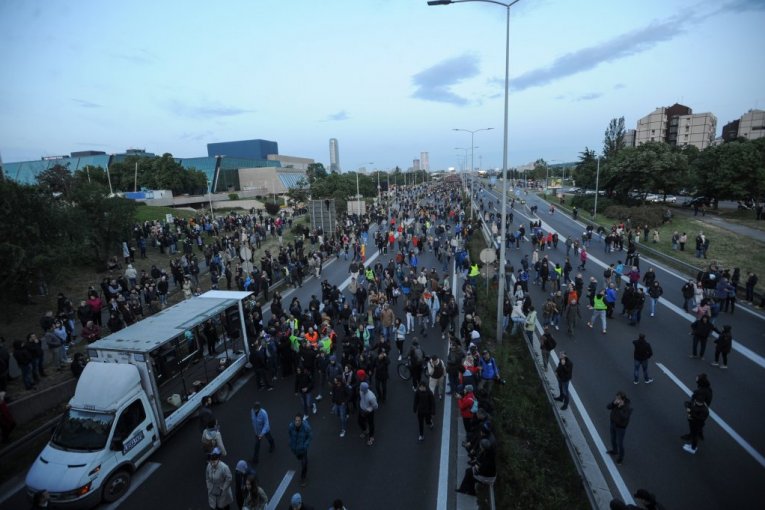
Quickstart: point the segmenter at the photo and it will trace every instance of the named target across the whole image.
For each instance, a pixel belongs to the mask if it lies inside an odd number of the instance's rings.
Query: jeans
[[[694,297],[689,297],[691,298],[684,298],[683,309],[687,312],[692,309],[696,306],[696,302]]]
[[[700,350],[698,353],[699,357],[704,358],[706,347],[707,341],[707,337],[701,337],[694,335],[693,338],[692,350],[692,354],[694,357],[697,356],[697,352],[700,344]]]
[[[422,436],[424,435],[424,423],[427,423],[429,427],[433,427],[432,415],[418,412],[417,415],[419,430],[419,435]]]
[[[340,404],[334,404],[332,410],[333,414],[336,414],[339,418],[341,431],[347,431],[348,413],[348,409],[346,403]]]
[[[301,467],[301,480],[305,480],[306,476],[307,476],[308,464],[307,452],[305,452],[301,454],[296,454],[297,459],[300,461]]]
[[[634,360],[634,371],[633,378],[634,382],[638,382],[639,378],[640,368],[642,367],[643,374],[645,382],[646,380],[647,382],[650,378],[648,374],[648,364],[647,360]]]
[[[649,297],[648,299],[649,303],[649,307],[650,313],[653,316],[655,313],[655,308],[659,298],[655,298]]]
[[[313,397],[312,392],[308,391],[306,392],[301,392],[300,395],[303,405],[303,414],[308,415],[313,403]]]
[[[23,366],[18,367],[22,370],[22,376],[24,383],[26,389],[29,390],[34,386],[34,382],[32,376],[33,370],[33,366],[31,362]]]
[[[602,324],[602,330],[605,334],[607,328],[606,325],[606,310],[594,310],[590,322],[591,327],[594,327],[596,320],[600,317]]]
[[[258,464],[261,440],[256,434],[255,438],[255,442],[253,455],[252,462],[254,464]],[[274,440],[270,432],[264,433],[263,437],[267,439],[269,443],[270,451],[273,451],[275,447]]]
[[[525,330],[525,334],[530,344],[533,344],[533,337],[534,331],[532,330]]]
[[[563,403],[563,408],[567,408],[569,403],[569,385],[570,381],[568,380],[562,381],[558,379],[559,393],[559,399],[562,399]]]
[[[624,454],[624,447],[623,445],[626,428],[618,427],[612,422],[610,424],[610,430],[612,450],[616,453],[617,457],[617,461],[623,460]]]

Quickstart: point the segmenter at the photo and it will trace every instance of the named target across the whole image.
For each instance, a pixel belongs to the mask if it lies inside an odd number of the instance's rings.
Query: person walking
[[[375,441],[375,412],[378,408],[378,403],[375,394],[370,390],[368,382],[362,382],[359,387],[359,412],[358,423],[362,431],[361,438],[367,438],[367,445],[372,446]]]
[[[309,409],[311,409],[315,415],[317,411],[316,404],[313,400],[313,379],[310,372],[301,366],[299,364],[296,368],[296,374],[294,388],[295,394],[300,396],[302,404],[303,414],[303,420],[307,420],[308,418]]]
[[[724,325],[723,330],[715,341],[715,357],[712,366],[720,366],[721,369],[728,369],[728,355],[731,351],[733,338],[732,333],[732,327],[729,325]],[[722,365],[719,365],[719,359],[722,355]]]
[[[343,378],[339,376],[334,378],[331,393],[332,413],[338,416],[340,424],[340,438],[345,437],[347,429],[348,413],[348,403],[351,396],[351,392],[348,385],[344,384]]]
[[[498,367],[494,358],[488,350],[484,350],[478,362],[479,372],[479,380],[478,389],[486,391],[487,395],[490,395],[494,382],[500,378]]]
[[[610,423],[611,449],[606,452],[610,455],[616,455],[616,464],[622,464],[624,457],[624,438],[632,411],[629,400],[624,392],[618,391],[613,401],[606,406],[610,411]]]
[[[459,386],[459,378],[465,357],[465,353],[457,341],[451,341],[446,366],[446,371],[449,382],[449,388],[447,395],[456,394]]]
[[[243,487],[243,500],[240,508],[243,510],[265,510],[268,503],[268,497],[264,489],[259,484],[257,478],[253,475],[248,475],[245,479]]]
[[[648,289],[649,302],[649,306],[650,316],[653,317],[655,316],[656,304],[663,293],[663,289],[658,281],[654,280]],[[653,273],[645,273],[648,275]]]
[[[228,510],[231,504],[234,500],[231,487],[233,479],[230,468],[221,460],[221,450],[216,447],[211,451],[205,474],[209,508],[213,510]]]
[[[549,327],[545,327],[543,335],[540,338],[540,349],[542,357],[543,366],[543,370],[546,372],[549,364],[550,352],[556,348],[557,344],[550,331]]]
[[[426,370],[428,377],[428,387],[435,397],[436,393],[441,401],[443,398],[445,386],[445,374],[446,376],[445,366],[443,362],[438,356],[434,354],[427,363]]]
[[[431,430],[433,427],[433,416],[435,413],[435,398],[433,393],[426,385],[424,381],[421,381],[414,395],[413,412],[417,415],[419,431],[419,436],[418,441],[424,441],[424,424],[426,423]]]
[[[699,358],[704,359],[707,341],[709,336],[713,331],[719,334],[719,330],[711,323],[708,315],[703,315],[701,318],[692,323],[690,327],[691,330],[690,334],[693,338],[692,343],[692,352],[689,358]]]
[[[607,321],[606,316],[607,306],[605,302],[605,298],[604,291],[600,291],[593,299],[593,313],[591,319],[586,325],[592,329],[596,319],[600,319],[602,323],[602,333],[606,334],[607,330],[606,321]]]
[[[290,449],[299,461],[301,465],[301,471],[300,476],[301,482],[301,486],[305,486],[307,482],[308,462],[308,452],[312,438],[312,431],[308,422],[303,420],[302,414],[296,414],[294,420],[288,425],[289,443]]]
[[[537,314],[533,305],[531,305],[526,315],[524,325],[524,331],[527,338],[530,344],[533,344],[533,336],[536,324],[537,318]]]
[[[274,440],[270,431],[270,423],[267,411],[263,409],[260,402],[255,402],[251,410],[251,420],[255,436],[255,442],[252,460],[252,465],[257,465],[259,460],[259,454],[261,442],[264,438],[268,440],[269,444],[269,452],[272,453],[275,448]]]
[[[709,415],[709,406],[705,401],[703,395],[697,392],[692,395],[691,400],[685,403],[688,419],[689,430],[688,439],[688,443],[684,444],[683,450],[691,454],[697,453],[699,439],[703,439],[703,427]]]
[[[556,376],[558,380],[559,395],[554,399],[563,403],[561,410],[567,410],[569,403],[569,386],[573,373],[573,364],[567,356],[565,352],[561,352],[559,362],[556,368]]]
[[[635,385],[639,384],[639,376],[640,370],[642,367],[644,382],[647,384],[653,383],[653,379],[649,377],[648,370],[648,361],[653,355],[651,344],[646,340],[645,335],[641,333],[636,340],[632,341],[634,346],[633,355],[634,365],[633,382]]]
[[[227,455],[227,451],[224,445],[221,433],[219,429],[217,420],[214,419],[207,424],[207,428],[202,431],[201,442],[203,451],[208,454],[212,454],[213,451],[217,450],[219,456],[225,457]]]
[[[579,305],[577,299],[573,299],[568,301],[564,311],[567,327],[567,333],[569,336],[573,336],[574,329],[576,328],[577,320],[581,319],[581,315]]]

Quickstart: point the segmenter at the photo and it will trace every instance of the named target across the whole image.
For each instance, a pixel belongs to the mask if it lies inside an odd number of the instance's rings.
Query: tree
[[[600,172],[605,183],[605,189],[614,192],[618,200],[625,201],[636,192],[644,199],[647,194],[652,192],[666,194],[676,193],[687,180],[687,161],[684,155],[663,142],[649,142],[634,148],[626,148],[616,154],[608,164],[605,172]]]
[[[102,185],[108,192],[108,180],[106,172],[102,167],[88,165],[78,170],[73,175],[76,185],[80,185],[86,183],[93,183]]]
[[[37,175],[36,180],[39,187],[46,193],[52,194],[59,193],[63,196],[65,200],[70,200],[72,189],[74,182],[74,178],[67,166],[57,164],[52,167],[44,171]]]
[[[613,118],[610,122],[608,127],[605,132],[603,153],[603,157],[608,160],[608,159],[613,157],[620,151],[625,148],[625,143],[624,139],[625,135],[625,131],[624,116],[617,118]]]
[[[745,200],[751,198],[760,199],[765,191],[765,166],[762,147],[764,142],[736,141],[705,148],[693,162],[692,173],[698,194],[710,197],[716,203],[720,200]]]
[[[577,186],[584,188],[595,188],[597,161],[597,157],[595,151],[585,147],[584,151],[579,154],[579,161],[574,168],[573,173],[573,178]]]
[[[328,174],[325,168],[322,163],[313,163],[308,165],[306,173],[308,180],[308,185],[313,184],[314,180],[326,178]]]
[[[531,177],[537,181],[544,180],[548,174],[548,164],[543,158],[539,158],[534,162],[534,166],[531,172]]]
[[[300,178],[297,182],[295,187],[288,189],[287,194],[288,197],[296,202],[303,202],[307,201],[309,188],[307,180],[304,178]]]

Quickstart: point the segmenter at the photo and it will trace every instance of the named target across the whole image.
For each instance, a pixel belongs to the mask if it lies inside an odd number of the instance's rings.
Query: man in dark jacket
[[[294,419],[289,425],[288,429],[289,435],[289,444],[291,450],[301,464],[301,485],[305,487],[308,467],[308,461],[307,456],[312,438],[312,431],[310,426],[307,421],[304,421],[301,415],[297,414]]]
[[[606,452],[611,455],[616,455],[616,464],[622,464],[624,456],[624,445],[623,445],[625,433],[629,422],[632,411],[629,400],[624,392],[619,391],[613,401],[606,406],[610,411],[610,421],[611,449]]]
[[[653,353],[650,343],[645,338],[645,334],[640,333],[638,339],[633,341],[634,349],[633,355],[634,363],[633,384],[639,384],[639,378],[640,368],[642,368],[645,384],[649,384],[653,382],[653,379],[649,377],[647,368],[648,366],[648,360],[652,357]]]
[[[558,380],[559,390],[559,395],[554,399],[564,403],[560,410],[565,410],[568,408],[569,400],[569,384],[571,380],[573,372],[573,364],[567,356],[565,352],[560,352],[560,360],[555,372]]]
[[[691,334],[693,338],[692,345],[692,351],[691,358],[695,358],[699,357],[703,360],[709,335],[713,332],[721,333],[719,331],[709,320],[709,316],[705,315],[691,324]]]
[[[418,388],[414,395],[413,412],[417,415],[419,430],[419,441],[423,441],[424,437],[424,423],[428,424],[429,428],[433,429],[433,424],[432,417],[435,413],[435,400],[434,395],[427,386],[424,381],[420,381]]]
[[[732,327],[729,325],[725,325],[722,332],[714,342],[715,344],[715,357],[712,366],[720,366],[721,369],[728,369],[728,355],[731,351],[733,338],[732,333]],[[722,354],[722,366],[719,365],[719,359]]]

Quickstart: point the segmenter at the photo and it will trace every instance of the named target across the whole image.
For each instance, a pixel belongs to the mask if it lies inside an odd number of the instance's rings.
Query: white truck
[[[90,508],[102,501],[112,502],[123,496],[129,489],[133,473],[162,443],[165,438],[195,413],[206,395],[225,399],[231,381],[246,365],[249,354],[245,313],[250,292],[212,291],[179,303],[88,346],[89,361],[80,377],[74,395],[48,443],[32,465],[26,477],[27,490],[30,495],[43,490],[49,491],[51,506],[71,508]]]

